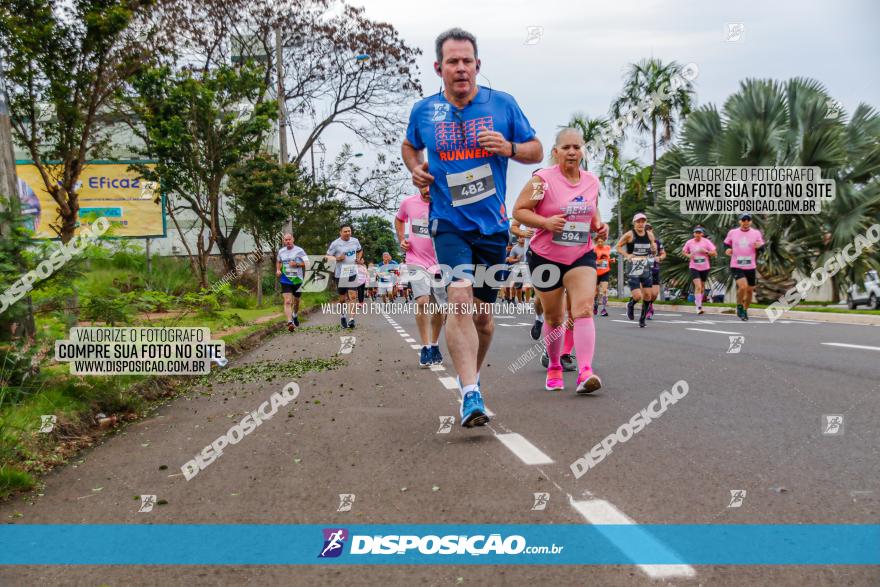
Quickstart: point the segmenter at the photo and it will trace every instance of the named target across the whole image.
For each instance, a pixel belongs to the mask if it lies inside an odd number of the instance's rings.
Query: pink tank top
[[[533,181],[540,179],[543,183],[543,197],[535,208],[535,212],[547,218],[560,214],[566,215],[566,225],[561,233],[553,233],[538,227],[531,240],[530,248],[543,257],[562,264],[569,265],[593,249],[593,243],[590,234],[590,227],[598,204],[599,180],[594,174],[580,169],[580,181],[573,186],[557,165],[539,170],[533,175]]]

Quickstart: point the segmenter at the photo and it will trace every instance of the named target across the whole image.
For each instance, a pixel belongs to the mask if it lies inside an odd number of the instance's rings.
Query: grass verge
[[[105,429],[146,416],[158,400],[166,400],[197,384],[198,380],[175,377],[124,376],[92,377],[70,376],[67,365],[56,363],[48,357],[38,376],[27,387],[15,389],[15,400],[10,389],[0,389],[0,499],[35,486],[40,475],[65,462],[79,451],[96,443]],[[212,316],[188,316],[174,325],[183,326],[208,326],[213,332],[244,325],[241,329],[220,337],[230,346],[262,330],[270,330],[277,327],[276,321],[252,324],[258,318],[282,312],[283,306],[274,305],[256,309],[225,309]],[[214,383],[285,374],[296,377],[307,371],[335,368],[337,359],[311,359],[247,370],[248,366],[219,371],[210,381]],[[331,297],[325,292],[303,295],[300,311],[302,315],[319,307]],[[54,415],[57,419],[51,432],[40,433],[43,415]],[[175,323],[174,319],[150,321],[150,326],[169,326]]]

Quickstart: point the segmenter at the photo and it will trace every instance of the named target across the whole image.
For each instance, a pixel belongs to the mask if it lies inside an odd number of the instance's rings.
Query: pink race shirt
[[[739,228],[734,228],[729,231],[724,241],[725,245],[731,248],[733,253],[731,258],[730,267],[742,269],[755,269],[757,252],[754,244],[764,245],[763,237],[760,231],[754,228],[749,228],[746,232]]]
[[[687,241],[683,248],[684,253],[693,255],[690,260],[689,264],[689,268],[701,271],[710,270],[710,263],[708,253],[716,252],[716,246],[708,239],[704,237],[698,241],[693,238]]]
[[[422,200],[421,195],[413,195],[404,199],[396,216],[401,221],[410,224],[409,233],[409,241],[410,247],[406,254],[405,261],[406,265],[417,265],[430,270],[437,264],[436,256],[429,229],[428,219],[429,215],[429,203]]]
[[[541,228],[537,228],[529,247],[542,257],[568,266],[594,248],[590,233],[592,220],[597,208],[599,188],[599,180],[591,172],[580,170],[580,181],[573,186],[557,165],[539,170],[533,176],[532,182],[536,182],[540,179],[543,183],[543,196],[535,208],[536,213],[548,218],[560,214],[566,215],[566,224],[562,232],[554,233]]]

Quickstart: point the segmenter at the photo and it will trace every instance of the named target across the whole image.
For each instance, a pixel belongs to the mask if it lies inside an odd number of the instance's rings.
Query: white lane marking
[[[634,521],[608,501],[597,499],[587,501],[571,501],[571,505],[590,523],[599,527],[601,533],[601,525],[636,525]],[[651,578],[692,577],[696,575],[695,568],[682,562],[681,564],[640,564],[636,565]],[[636,530],[640,535],[639,543],[643,545],[650,545],[650,550],[657,554],[673,558],[678,556],[647,532]],[[613,534],[603,534],[606,539],[625,554],[629,554],[631,546],[629,542],[621,540]]]
[[[431,365],[430,368],[431,371],[445,371],[445,368],[441,365]],[[418,345],[414,345],[412,346],[416,346]]]
[[[626,323],[635,323],[635,321],[626,320],[612,319],[611,321],[615,322]]]
[[[655,312],[654,316],[665,316],[678,317],[682,316],[682,314],[678,314],[666,313]]]
[[[522,461],[527,465],[540,465],[553,463],[552,459],[521,435],[517,433],[504,433],[496,435],[498,439]]]
[[[404,340],[409,343],[414,343],[416,342],[415,339],[407,336],[406,337],[405,335]]]
[[[838,347],[849,348],[868,350],[880,351],[880,347],[867,346],[863,345],[859,345],[843,343],[831,343],[823,342],[822,345]]]
[[[439,380],[443,386],[447,389],[459,391],[459,387],[457,382],[455,378],[451,377],[438,377]]]
[[[686,328],[686,330],[713,333],[731,335],[740,335],[740,332],[726,331],[715,330],[696,328]]]
[[[415,344],[410,344],[411,348],[415,350],[421,350],[421,345]]]

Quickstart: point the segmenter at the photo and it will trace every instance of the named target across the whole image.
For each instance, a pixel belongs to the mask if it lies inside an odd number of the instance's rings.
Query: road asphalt
[[[610,308],[611,316],[596,319],[598,338],[594,369],[603,378],[603,389],[589,397],[574,394],[575,373],[567,373],[565,392],[544,392],[540,360],[519,360],[536,343],[528,336],[533,317],[525,312],[498,315],[492,349],[480,376],[486,405],[495,415],[488,427],[463,430],[458,424],[459,396],[445,343],[443,368],[418,368],[418,333],[412,313],[364,315],[353,331],[341,331],[337,316],[317,314],[299,332],[278,334],[229,364],[228,369],[267,360],[273,364],[309,358],[341,358],[340,366],[298,376],[300,396],[187,482],[180,467],[291,380],[282,376],[201,386],[159,408],[148,418],[124,427],[68,465],[51,472],[39,492],[19,496],[0,506],[4,522],[19,524],[362,524],[580,524],[603,523],[676,524],[878,524],[880,513],[880,327],[783,319],[771,324],[757,312],[748,323],[731,317],[659,310],[644,330],[626,319],[622,308]],[[232,566],[25,566],[0,568],[0,584],[143,585],[376,585],[880,585],[877,567],[649,565],[607,566]],[[577,479],[571,464],[679,381],[688,393],[654,421]],[[168,502],[142,514],[135,496],[148,494]],[[843,415],[843,434],[825,434],[828,415]],[[350,511],[338,511],[341,493],[355,495]],[[339,354],[342,335],[356,337],[350,353]],[[534,493],[550,494],[544,510],[534,509]],[[732,508],[731,491],[746,495]],[[442,424],[450,415],[456,419],[450,430]]]

